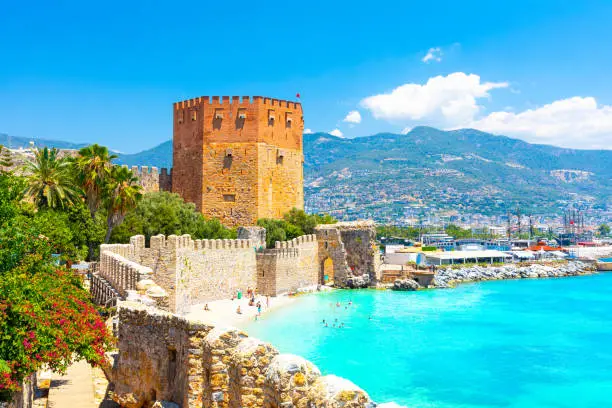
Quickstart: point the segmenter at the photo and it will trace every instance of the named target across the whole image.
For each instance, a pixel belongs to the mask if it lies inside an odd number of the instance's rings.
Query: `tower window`
[[[275,117],[275,113],[273,109],[270,109],[268,112],[268,124],[269,126],[273,126],[274,125]]]
[[[192,112],[191,110],[191,119],[192,121],[196,121],[197,119],[197,111],[193,110]]]
[[[226,202],[235,202],[235,194],[223,194],[223,200]]]
[[[183,123],[184,113],[184,111],[182,110],[178,110],[177,113],[177,121],[179,124]]]

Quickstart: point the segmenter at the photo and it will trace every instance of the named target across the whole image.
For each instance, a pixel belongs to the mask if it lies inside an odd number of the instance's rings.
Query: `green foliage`
[[[611,231],[611,227],[609,225],[605,224],[602,224],[598,227],[598,231],[601,236],[607,236],[609,235]]]
[[[425,252],[436,251],[438,248],[434,246],[424,246],[421,248],[423,252]]]
[[[284,221],[286,221],[288,225],[292,225],[296,227],[301,231],[301,235],[314,233],[314,228],[320,224],[333,224],[338,221],[328,214],[319,215],[317,214],[307,214],[305,211],[294,208],[283,216]]]
[[[125,217],[129,211],[136,207],[137,203],[142,197],[142,188],[138,183],[138,179],[128,168],[114,166],[111,170],[109,179],[106,183],[103,200],[104,206],[107,216],[107,231],[104,242],[108,244],[113,229],[122,223]]]
[[[448,224],[445,229],[446,234],[447,234],[457,239],[469,238],[473,236],[473,235],[470,229],[464,229],[456,225],[452,224]]]
[[[229,229],[221,224],[217,219],[206,219],[201,213],[197,212],[194,204],[185,202],[178,194],[166,192],[146,193],[133,210],[127,214],[122,224],[114,230],[110,240],[114,242],[129,242],[129,238],[134,235],[144,235],[148,241],[150,237],[158,234],[171,235],[191,234],[195,239],[216,239],[235,238],[236,234],[234,230]]]
[[[390,238],[388,237],[404,238],[413,240],[417,240],[421,234],[429,231],[426,229],[422,229],[411,227],[401,227],[389,225],[381,225],[376,227],[377,233],[377,238],[379,239],[383,237]]]
[[[50,149],[46,147],[35,151],[33,161],[26,161],[25,170],[28,175],[27,182],[26,195],[30,197],[37,206],[43,208],[63,208],[68,206],[78,200],[79,192],[74,179],[74,170],[71,161],[67,158],[60,158],[58,155],[59,151],[55,148]]]
[[[23,379],[44,366],[61,373],[74,359],[86,359],[89,363],[98,364],[102,361],[104,352],[109,349],[111,340],[104,323],[88,299],[89,295],[82,287],[80,279],[69,271],[55,267],[51,254],[59,247],[74,246],[76,230],[68,232],[71,214],[49,209],[34,212],[21,202],[23,181],[19,178],[4,172],[0,178],[0,401],[9,400],[13,392],[18,390]]]
[[[272,219],[262,219],[258,220],[257,225],[266,229],[266,246],[273,249],[276,241],[284,241],[293,239],[303,235],[314,233],[315,226],[321,224],[332,224],[338,222],[334,218],[327,214],[324,215],[308,214],[301,210],[294,208],[285,214],[282,220]]]
[[[111,176],[112,161],[116,156],[110,154],[106,147],[95,144],[79,149],[79,155],[74,161],[77,172],[77,180],[84,194],[86,203],[93,220],[104,199],[104,194],[108,189],[108,181]]]

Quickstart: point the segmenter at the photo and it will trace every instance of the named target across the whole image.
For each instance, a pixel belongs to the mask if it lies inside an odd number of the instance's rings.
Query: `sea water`
[[[380,403],[392,402],[409,407],[473,408],[478,407],[557,407],[561,408],[612,407],[612,273],[591,276],[568,278],[485,282],[461,285],[457,288],[408,292],[369,290],[338,291],[300,296],[289,306],[273,311],[245,327],[250,335],[273,343],[281,352],[298,354],[315,363],[324,374],[335,374],[349,379],[368,392],[373,400]]]

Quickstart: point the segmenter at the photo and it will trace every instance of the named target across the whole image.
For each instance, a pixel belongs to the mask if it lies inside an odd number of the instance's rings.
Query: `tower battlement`
[[[245,108],[260,104],[267,106],[283,108],[297,109],[301,110],[301,103],[299,102],[278,99],[259,96],[202,96],[174,103],[174,109],[177,110],[203,106],[228,106],[240,108]]]

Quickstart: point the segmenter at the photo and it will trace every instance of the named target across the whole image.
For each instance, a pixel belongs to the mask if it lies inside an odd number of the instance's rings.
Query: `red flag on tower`
[[[299,91],[296,95],[297,98],[300,99],[300,94]]]

